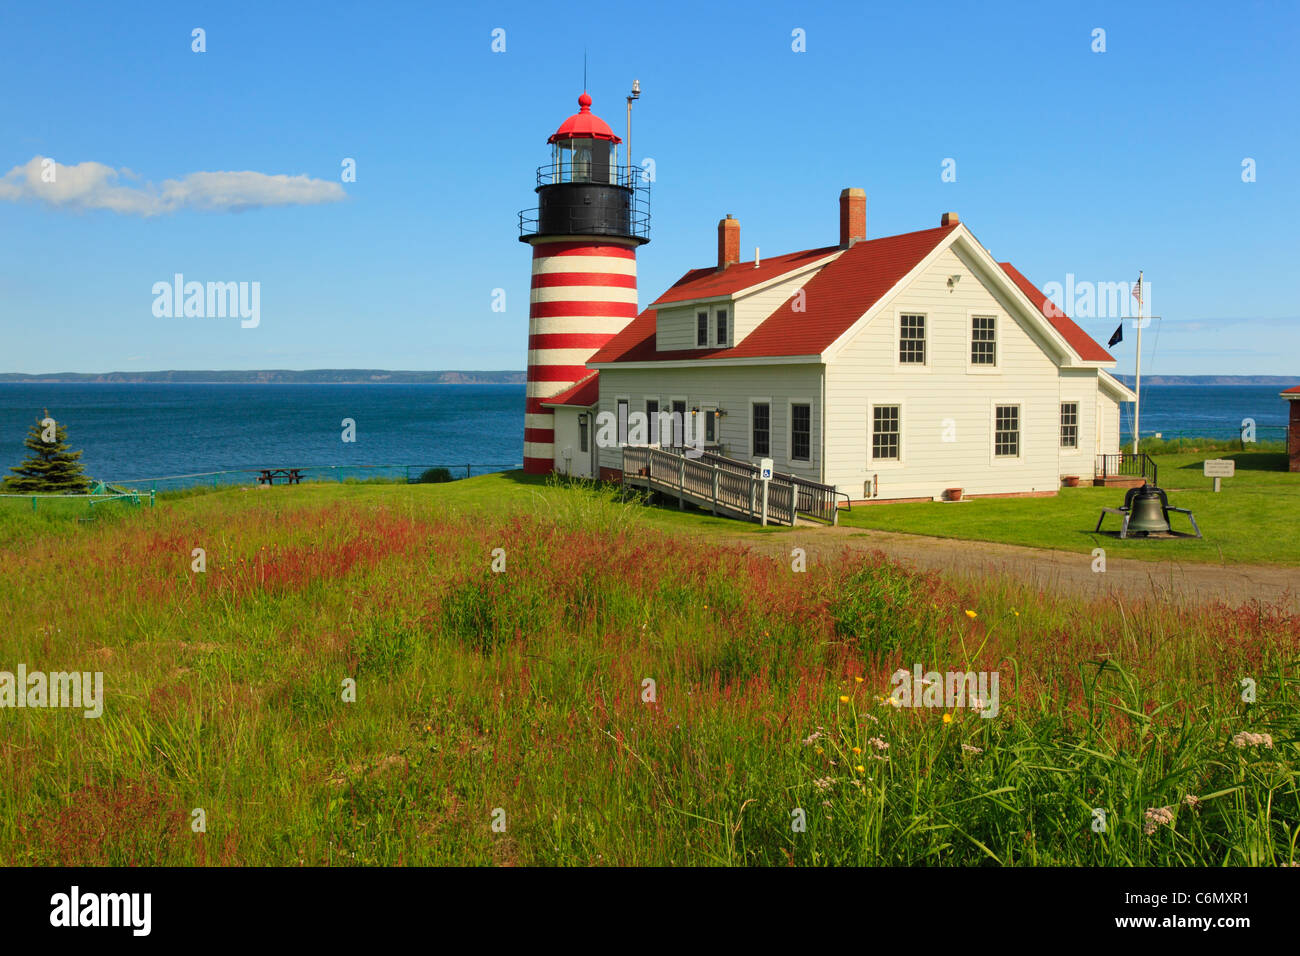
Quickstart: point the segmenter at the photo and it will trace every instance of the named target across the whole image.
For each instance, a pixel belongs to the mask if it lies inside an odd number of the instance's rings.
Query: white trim
[[[674,421],[672,425],[673,431],[671,438],[675,443],[678,439],[684,440],[686,436],[686,417],[689,413],[689,396],[685,394],[668,394],[668,411],[670,415],[675,413],[674,402],[682,402],[682,417],[680,425]],[[682,430],[680,434],[676,433],[679,426]]]
[[[929,312],[916,309],[895,308],[893,330],[893,360],[895,369],[904,373],[917,372],[931,372],[932,346],[932,330],[931,316]],[[918,316],[922,318],[924,335],[923,342],[925,361],[921,363],[905,363],[901,361],[901,320],[904,315],[911,316]]]
[[[757,459],[763,457],[774,457],[772,453],[774,445],[774,435],[771,397],[751,396],[746,400],[749,413],[747,417],[747,432],[745,445],[749,459]],[[754,450],[754,414],[753,410],[755,404],[766,404],[768,408],[768,450],[766,454],[761,456]]]
[[[1058,457],[1072,457],[1083,454],[1082,410],[1085,403],[1081,397],[1068,396],[1061,396],[1058,405],[1057,438]],[[1072,448],[1061,445],[1061,438],[1060,431],[1062,426],[1060,420],[1061,411],[1059,405],[1072,404],[1076,405],[1076,445]]]
[[[690,311],[694,319],[691,325],[692,330],[693,348],[707,351],[710,347],[711,332],[710,325],[712,312],[708,306],[697,306]],[[699,320],[702,314],[705,320],[705,341],[703,345],[699,345]],[[656,337],[658,334],[658,315],[656,315]]]
[[[718,409],[718,401],[710,401],[708,402],[699,402],[700,415],[704,417],[700,435],[702,441],[707,444],[709,440],[707,433],[709,417],[713,416],[714,435],[712,440],[712,444],[721,444],[721,420],[712,414]]]
[[[615,449],[620,449],[629,443],[631,428],[630,418],[633,408],[629,393],[613,395],[614,405],[613,412],[615,420]],[[619,402],[627,402],[628,408],[628,430],[626,434],[620,434],[620,424],[618,418],[618,408]]]
[[[1025,403],[1019,399],[995,398],[990,400],[989,433],[988,431],[990,465],[999,467],[1020,466],[1026,459],[1026,438]],[[1013,456],[1000,455],[996,454],[997,438],[997,406],[1015,406],[1017,410],[1017,454]],[[1059,406],[1057,412],[1059,425]]]
[[[968,309],[966,319],[966,370],[968,374],[981,375],[998,375],[1002,373],[1002,346],[1001,337],[1003,325],[1001,312],[987,309]],[[973,363],[973,322],[976,317],[983,318],[992,318],[994,322],[994,362],[990,365],[981,365]]]
[[[900,311],[893,304],[895,297],[929,269],[941,254],[956,244],[974,260],[980,271],[975,276],[990,292],[994,286],[1021,312],[1026,322],[1050,348],[1048,352],[1059,367],[1113,367],[1115,363],[1085,362],[1012,280],[971,233],[963,222],[943,239],[916,265],[822,352],[823,361],[832,362],[863,328],[888,306],[896,313]],[[895,361],[897,361],[897,348],[895,343]],[[972,264],[963,262],[973,271]]]
[[[734,328],[734,317],[735,311],[734,307],[723,308],[713,307],[712,312],[711,335],[714,340],[714,348],[721,348],[731,347]],[[717,340],[717,323],[719,314],[725,311],[727,327],[727,336],[725,341]]]
[[[587,409],[596,407],[600,404],[598,399],[595,403],[584,404],[573,402],[559,402],[541,401],[542,407],[557,408],[570,408]]]
[[[906,464],[906,442],[907,414],[906,401],[902,398],[875,401],[869,396],[866,405],[866,416],[865,429],[866,435],[865,462],[864,469],[869,472],[883,470],[887,471],[902,469]],[[874,458],[874,410],[878,407],[892,407],[898,407],[898,455],[896,459]]]
[[[659,446],[659,417],[663,412],[663,407],[660,395],[656,394],[652,395],[647,394],[642,396],[642,413],[647,416],[647,443],[652,446]],[[656,412],[655,419],[650,419],[649,414],[645,406],[650,401],[654,401],[656,405]]]
[[[788,397],[787,402],[787,440],[784,458],[788,466],[792,468],[803,466],[810,468],[815,464],[813,438],[815,431],[816,413],[817,403],[811,399],[800,397]],[[794,459],[793,454],[793,408],[794,404],[807,405],[809,409],[809,455],[807,459]]]
[[[779,365],[792,364],[823,364],[822,354],[807,354],[790,356],[764,356],[733,358],[710,358],[629,362],[586,362],[587,367],[593,370],[618,369],[705,368],[710,367]]]
[[[1135,402],[1137,398],[1136,394],[1121,382],[1111,373],[1103,369],[1098,369],[1098,384],[1109,390],[1118,402]]]
[[[955,237],[965,226],[959,226],[953,233],[943,239],[915,266],[897,282],[821,353],[821,359],[828,364],[849,344],[859,331],[885,310],[885,306],[892,303],[896,296],[909,286],[913,281],[927,270],[933,263],[952,243]],[[897,362],[897,317],[895,313],[894,346],[894,361]]]

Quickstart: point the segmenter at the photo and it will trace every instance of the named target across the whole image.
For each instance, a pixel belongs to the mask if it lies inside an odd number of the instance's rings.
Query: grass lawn
[[[620,505],[608,489],[571,490],[505,474],[434,486],[351,484],[196,493],[87,524],[15,509],[0,524],[0,701],[6,672],[102,672],[102,716],[38,705],[0,711],[0,865],[387,865],[420,864],[655,865],[1275,865],[1300,860],[1300,619],[1277,609],[1056,599],[1011,582],[971,587],[854,553],[806,568],[681,530],[714,528],[709,518]],[[893,673],[919,664],[924,671],[999,675],[982,708],[941,700],[917,707],[892,704]],[[1242,701],[1241,678],[1257,681],[1257,697]]]
[[[1209,456],[1233,458],[1237,463],[1236,477],[1223,480],[1223,491],[1216,495],[1201,470],[1205,455],[1178,454],[1157,456],[1160,485],[1168,491],[1171,505],[1192,509],[1204,537],[1200,540],[1128,541],[1093,532],[1102,507],[1118,507],[1123,501],[1124,489],[1084,487],[1060,490],[1058,496],[1046,498],[979,498],[959,503],[936,502],[861,506],[840,517],[841,524],[858,528],[987,541],[1088,553],[1100,546],[1110,555],[1155,560],[1173,559],[1198,562],[1300,565],[1300,473],[1287,473],[1285,455],[1267,452],[1228,452]],[[1174,530],[1191,530],[1185,515],[1173,515]],[[1118,530],[1120,520],[1108,515],[1102,530]]]

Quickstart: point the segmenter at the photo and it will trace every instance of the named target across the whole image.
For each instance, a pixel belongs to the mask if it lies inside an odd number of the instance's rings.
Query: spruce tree
[[[23,444],[33,453],[18,466],[10,468],[14,475],[6,476],[0,486],[6,493],[54,493],[77,494],[89,492],[92,480],[86,476],[79,460],[83,452],[68,450],[66,428],[56,423],[47,426],[39,419],[29,433]],[[53,441],[45,442],[45,437],[52,434]],[[47,409],[43,420],[50,420]]]

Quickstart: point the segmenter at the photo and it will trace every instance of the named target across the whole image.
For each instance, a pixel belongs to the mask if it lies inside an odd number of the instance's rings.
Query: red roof
[[[599,397],[598,381],[599,371],[591,373],[567,389],[552,397],[543,400],[540,404],[544,406],[574,406],[587,407],[597,404]]]
[[[656,309],[648,308],[590,359],[590,363],[733,358],[820,354],[848,329],[951,232],[956,225],[858,242],[821,268],[804,286],[806,311],[794,311],[794,300],[787,301],[733,348],[660,351],[655,348]],[[734,265],[719,274],[716,270],[695,270],[687,274],[651,306],[707,295],[721,295],[753,285],[755,273],[769,278],[833,252],[836,247],[804,251],[768,260],[757,269],[745,264]]]
[[[777,256],[764,260],[755,268],[752,261],[733,264],[723,271],[719,271],[714,267],[691,270],[651,304],[652,306],[714,296],[729,295],[810,264],[837,251],[838,245]]]
[[[1094,340],[1009,262],[1004,262],[999,264],[1004,271],[1065,339],[1078,355],[1085,361],[1115,361],[1114,357]]]
[[[1300,394],[1300,386],[1297,386],[1286,389],[1281,393],[1279,393],[1284,395],[1289,394]]]
[[[756,269],[751,262],[733,265],[722,271],[712,268],[691,270],[680,279],[592,357],[590,363],[632,362],[817,355],[830,346],[957,227],[952,225],[860,242],[841,252],[834,246],[802,251],[765,260]],[[729,295],[810,264],[829,255],[836,255],[803,285],[805,311],[794,311],[794,299],[786,302],[734,347],[718,349],[684,349],[660,351],[655,347],[657,307],[707,297]],[[1114,361],[1113,357],[1009,263],[1000,263],[1002,269],[1084,361]]]
[[[591,98],[585,90],[578,99],[580,111],[566,119],[552,136],[548,138],[547,143],[554,143],[561,140],[578,139],[602,139],[619,145],[621,140],[604,121],[590,112]]]

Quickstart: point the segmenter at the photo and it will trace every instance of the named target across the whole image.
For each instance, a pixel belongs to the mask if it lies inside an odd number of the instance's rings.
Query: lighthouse
[[[649,241],[648,182],[629,161],[619,164],[620,139],[603,120],[591,112],[592,99],[585,90],[578,98],[579,111],[566,119],[547,141],[551,148],[550,161],[537,169],[537,206],[519,213],[520,240],[532,246],[532,262],[523,464],[526,473],[543,474],[556,469],[555,417],[553,408],[542,404],[594,374],[585,363],[637,315],[636,248]]]

